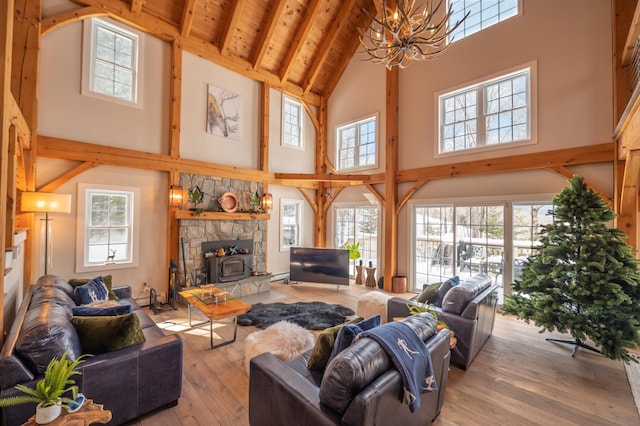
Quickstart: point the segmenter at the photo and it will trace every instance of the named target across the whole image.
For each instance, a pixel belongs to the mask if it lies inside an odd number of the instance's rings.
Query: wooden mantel
[[[188,210],[176,210],[176,219],[181,220],[270,220],[270,214],[266,213],[250,213],[236,212],[232,213],[226,212],[210,212],[206,211],[200,212]]]

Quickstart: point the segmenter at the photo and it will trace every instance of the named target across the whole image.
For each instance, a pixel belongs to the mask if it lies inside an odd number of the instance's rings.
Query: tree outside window
[[[281,225],[280,232],[280,247],[281,251],[288,251],[291,246],[301,246],[301,241],[300,240],[302,205],[301,201],[297,200],[282,200],[281,204],[280,221]]]

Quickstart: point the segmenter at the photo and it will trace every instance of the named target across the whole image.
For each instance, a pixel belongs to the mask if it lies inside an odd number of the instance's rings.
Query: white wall
[[[100,165],[75,177],[54,192],[72,194],[72,214],[54,214],[53,263],[52,272],[67,279],[79,276],[113,275],[115,284],[131,283],[134,296],[138,294],[144,281],[151,287],[164,291],[167,285],[166,254],[166,237],[168,194],[168,183],[166,173]],[[81,69],[82,23],[75,23],[57,29],[43,38],[39,77],[38,134],[154,153],[168,152],[169,117],[170,47],[154,37],[144,36],[144,74],[141,79],[144,92],[144,105],[142,109],[124,106],[81,95]],[[140,258],[139,267],[111,271],[107,270],[85,274],[75,274],[76,198],[78,182],[135,186],[141,189]],[[79,164],[75,162],[38,157],[36,187],[41,187]],[[34,255],[34,275],[36,279],[42,272],[40,262],[39,229],[32,233],[36,247]],[[35,226],[39,228],[39,214]]]
[[[524,14],[455,43],[439,58],[432,61],[416,62],[400,72],[399,115],[399,170],[581,146],[605,143],[612,140],[613,127],[611,33],[611,6],[609,2],[572,0],[524,2]],[[538,72],[538,144],[488,152],[463,154],[445,158],[435,158],[437,134],[436,94],[503,71],[536,60]],[[491,198],[501,200],[558,193],[566,183],[566,178],[544,171],[533,171],[431,181],[418,190],[410,199],[416,201]],[[362,61],[363,56],[356,53],[328,103],[328,119],[330,143],[335,145],[335,126],[376,111],[380,112],[380,140],[384,142],[385,110],[385,66]],[[405,275],[409,272],[411,240],[408,207],[403,207],[398,218],[398,274]],[[613,174],[612,163],[571,168],[610,196],[613,192]],[[342,192],[337,198],[338,202],[365,201],[358,189],[349,189]],[[401,199],[413,182],[400,185],[398,193]],[[384,195],[384,184],[376,188]]]

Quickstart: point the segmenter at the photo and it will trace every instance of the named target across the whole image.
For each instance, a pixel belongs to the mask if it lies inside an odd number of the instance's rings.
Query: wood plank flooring
[[[640,420],[622,362],[613,361],[581,349],[575,358],[571,357],[571,346],[544,341],[548,337],[567,337],[548,333],[538,334],[538,328],[511,317],[498,314],[493,335],[466,372],[451,366],[444,406],[440,415],[433,424],[437,426],[466,425],[640,425]],[[175,325],[167,333],[179,333],[184,341],[183,394],[177,406],[152,413],[128,424],[145,426],[172,425],[241,426],[248,425],[248,379],[245,368],[244,340],[256,327],[238,327],[237,342],[211,351],[209,344],[208,326],[177,331],[186,324],[187,312],[184,306],[177,310],[150,316],[159,323]],[[355,309],[357,297],[373,289],[354,285],[336,290],[336,286],[306,284],[296,287],[273,282],[270,301],[292,302],[299,301],[322,301],[341,304]],[[213,330],[226,339],[233,327],[226,326]],[[249,302],[264,301],[253,297]]]

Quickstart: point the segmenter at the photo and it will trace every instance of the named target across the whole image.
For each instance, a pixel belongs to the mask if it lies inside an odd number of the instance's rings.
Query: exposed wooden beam
[[[227,13],[227,18],[224,23],[221,40],[220,47],[221,54],[224,56],[228,56],[229,52],[229,48],[239,19],[243,11],[246,0],[236,0],[232,2],[228,12]]]
[[[143,0],[131,0],[131,13],[134,15],[138,15],[141,13],[143,4]]]
[[[318,206],[315,200],[311,194],[310,194],[306,188],[299,188],[299,190],[308,202],[312,209],[314,213],[314,214],[318,214]]]
[[[173,158],[178,157],[180,152],[181,116],[182,84],[182,65],[183,49],[180,41],[173,41],[171,48],[171,66],[170,95],[170,112],[169,145],[169,156]]]
[[[308,5],[303,19],[296,32],[291,46],[287,50],[285,57],[283,60],[283,68],[281,69],[280,78],[282,82],[287,81],[290,73],[299,56],[302,46],[306,41],[309,33],[313,27],[315,19],[320,7],[324,1],[322,0],[311,0]]]
[[[259,34],[256,44],[257,47],[252,57],[252,68],[257,71],[261,68],[262,62],[278,24],[278,17],[281,15],[286,3],[286,0],[275,0],[268,12],[262,24],[262,29]]]
[[[309,92],[313,86],[317,78],[322,67],[328,56],[330,51],[339,35],[341,30],[347,25],[350,14],[356,0],[346,0],[348,1],[343,1],[337,14],[337,15],[332,22],[327,35],[323,38],[322,43],[317,52],[303,80],[303,86],[305,93]]]
[[[266,173],[256,170],[216,164],[203,161],[176,158],[166,155],[149,153],[126,149],[94,144],[73,141],[65,139],[39,135],[39,148],[38,155],[43,157],[82,161],[87,161],[123,167],[170,172],[175,171],[186,173],[194,173],[202,175],[241,179],[259,182],[269,182],[273,180],[273,174]]]
[[[318,105],[320,101],[320,96],[313,93],[304,93],[303,89],[299,86],[289,82],[282,82],[278,76],[265,70],[255,70],[250,63],[240,58],[233,56],[223,56],[217,47],[211,43],[191,37],[185,41],[183,46],[185,50],[222,65],[231,70],[254,80],[267,83],[276,89],[292,95],[292,96],[305,100],[313,105]]]
[[[397,202],[398,194],[396,182],[396,176],[398,172],[399,102],[399,68],[395,67],[386,71],[386,109],[385,132],[386,136],[385,151],[385,186],[384,215],[384,246],[383,261],[384,291],[392,291],[392,277],[397,274],[398,220],[395,209]]]
[[[573,177],[575,173],[569,169],[565,167],[552,167],[546,169],[551,172],[559,175],[569,179]],[[597,187],[593,185],[586,181],[585,180],[585,184],[599,194],[601,198],[602,198],[613,206],[613,198],[608,195]]]
[[[259,169],[264,172],[268,172],[269,168],[269,152],[270,142],[269,138],[270,130],[270,86],[264,82],[261,86],[260,107],[260,120],[259,127],[260,131],[259,140]]]
[[[373,185],[369,184],[365,184],[364,186],[374,195],[384,209],[385,206],[385,197],[377,191],[375,187]]]
[[[345,187],[334,187],[336,188],[331,188],[332,192],[331,193],[327,198],[329,198],[332,200],[336,199],[339,194],[344,188]],[[331,205],[331,202],[325,202],[322,209],[324,213],[323,213],[325,217]]]
[[[620,209],[619,214],[622,216],[632,216],[638,208],[638,183],[640,171],[640,151],[630,151],[627,155],[624,171],[624,176],[622,186],[622,192],[620,198]]]
[[[313,124],[315,129],[316,129],[316,133],[319,129],[320,125],[319,121],[311,107],[308,103],[301,99],[301,101],[300,99],[302,105],[306,111]]]
[[[82,8],[60,13],[43,19],[41,25],[41,35],[44,36],[51,32],[63,26],[84,20],[90,18],[104,16],[109,16],[106,12],[99,9],[93,6],[88,6]]]
[[[315,174],[293,173],[275,173],[275,179],[287,179],[300,181],[309,180],[314,181],[333,182],[337,181],[338,182],[342,181],[345,182],[356,182],[364,183],[368,181],[368,175],[345,175],[337,174],[339,175],[329,174]]]
[[[424,179],[416,181],[412,186],[399,201],[396,206],[395,211],[395,215],[399,214],[399,213],[402,208],[415,192],[427,183],[430,179]]]
[[[621,32],[627,35],[621,59],[622,65],[629,65],[631,61],[633,52],[640,36],[640,5],[633,1],[630,0],[626,3],[636,3],[631,22],[629,28],[620,28]],[[617,0],[617,3],[625,3]]]
[[[16,127],[17,136],[21,143],[21,149],[31,149],[31,132],[28,125],[26,120],[21,111],[15,99],[12,94],[9,94],[8,111],[10,122]]]
[[[195,11],[198,0],[186,0],[185,3],[181,19],[180,30],[181,37],[184,39],[189,38],[195,14]]]
[[[65,173],[61,176],[57,178],[43,186],[37,189],[37,191],[42,192],[53,192],[62,185],[77,176],[86,171],[98,166],[98,164],[93,162],[83,162]]]
[[[512,172],[578,165],[612,162],[614,158],[614,143],[605,143],[604,144],[584,146],[543,152],[501,157],[483,160],[478,160],[412,169],[398,172],[398,182],[416,181],[425,178],[433,179]]]

